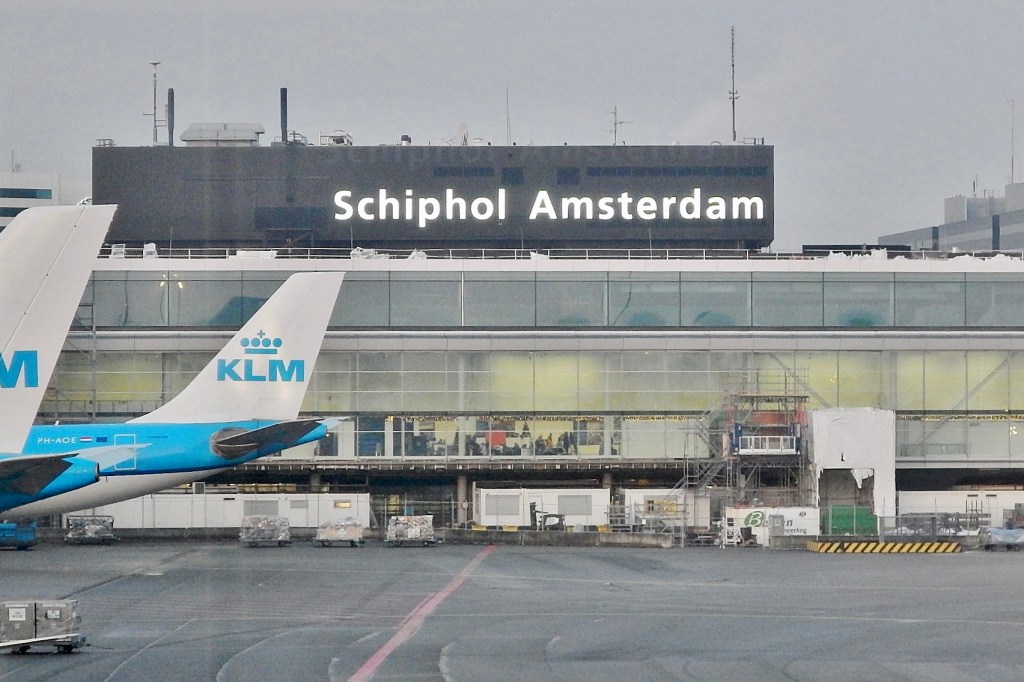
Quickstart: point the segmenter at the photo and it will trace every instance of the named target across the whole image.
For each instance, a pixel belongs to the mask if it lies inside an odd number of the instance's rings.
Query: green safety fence
[[[878,533],[878,520],[868,507],[856,506],[829,506],[821,510],[821,534],[826,535],[873,535]]]

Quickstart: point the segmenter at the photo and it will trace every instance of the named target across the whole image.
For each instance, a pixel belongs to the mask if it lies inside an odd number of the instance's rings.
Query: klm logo
[[[37,351],[15,351],[10,358],[10,363],[0,354],[0,389],[17,388],[20,378],[24,378],[23,386],[27,388],[35,388],[39,386],[38,369],[38,356]]]
[[[254,338],[242,338],[240,343],[243,348],[244,358],[230,359],[219,359],[217,365],[217,381],[260,382],[304,382],[305,366],[303,360],[282,360],[275,357],[283,343],[281,337],[270,338],[261,330]]]

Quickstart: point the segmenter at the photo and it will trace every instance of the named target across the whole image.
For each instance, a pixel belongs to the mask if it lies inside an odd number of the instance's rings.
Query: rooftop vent
[[[322,134],[320,137],[320,144],[328,146],[353,146],[353,139],[351,135],[341,130],[336,130],[330,134]]]
[[[222,147],[227,146],[236,147],[259,146],[259,136],[265,133],[263,126],[257,123],[197,123],[192,125],[181,134],[181,140],[189,147]]]

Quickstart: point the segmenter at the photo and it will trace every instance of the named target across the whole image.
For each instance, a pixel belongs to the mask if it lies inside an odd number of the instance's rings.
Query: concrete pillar
[[[458,457],[462,458],[467,456],[466,440],[467,438],[470,422],[469,418],[459,416],[456,420],[458,432],[457,453]]]
[[[613,486],[613,477],[612,472],[608,471],[604,471],[602,475],[602,488],[610,490]]]
[[[612,455],[613,444],[613,433],[615,426],[615,422],[614,417],[609,416],[605,416],[603,420],[602,454],[608,456]]]
[[[311,492],[316,493],[320,492],[321,480],[321,474],[318,472],[311,472],[309,480],[309,487]]]
[[[389,417],[384,419],[384,440],[383,455],[388,458],[394,457],[396,454],[394,451],[394,419]]]
[[[468,482],[466,475],[458,475],[456,485],[457,511],[456,518],[458,524],[465,524],[468,520],[468,498],[467,496]]]

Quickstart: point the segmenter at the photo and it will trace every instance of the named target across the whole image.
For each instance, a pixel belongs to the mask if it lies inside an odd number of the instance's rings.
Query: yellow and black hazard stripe
[[[956,553],[962,551],[962,545],[957,542],[887,542],[875,541],[825,542],[809,541],[806,548],[810,551],[820,553]]]

